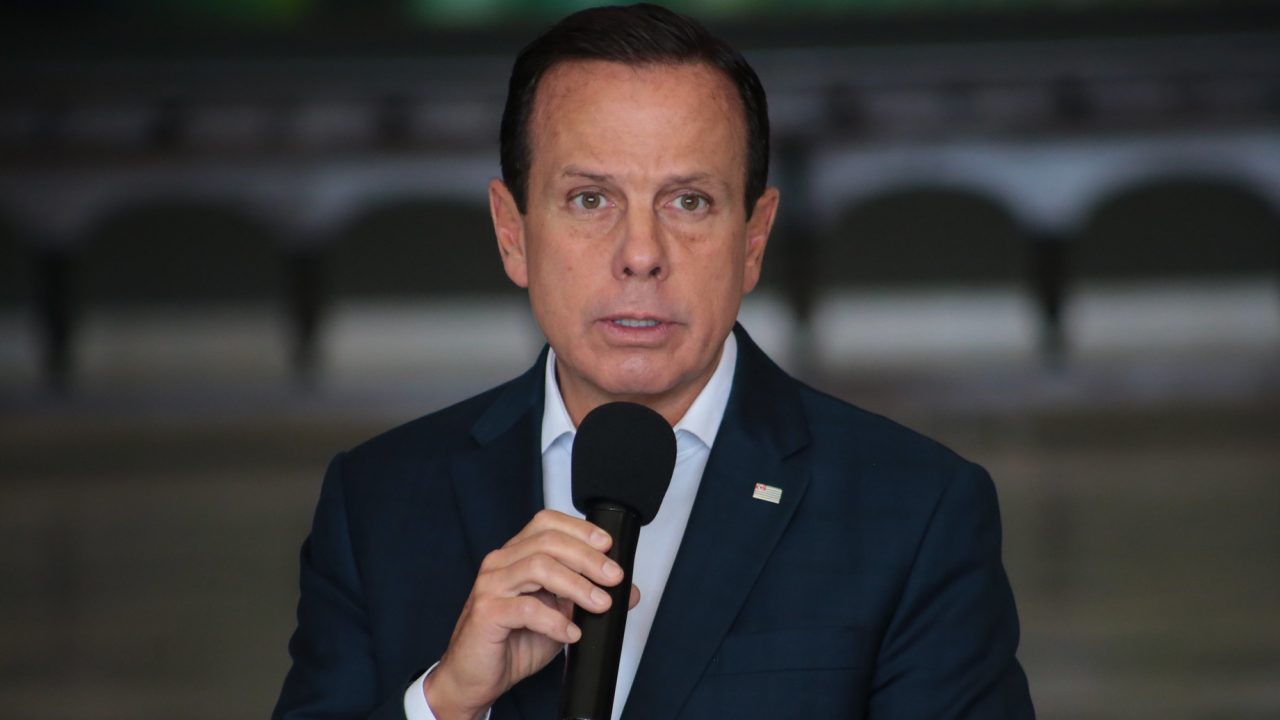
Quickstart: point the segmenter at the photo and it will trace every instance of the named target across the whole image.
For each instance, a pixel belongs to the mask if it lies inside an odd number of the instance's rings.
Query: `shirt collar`
[[[737,345],[735,335],[731,332],[725,340],[716,370],[674,429],[678,436],[681,430],[689,433],[710,449],[713,444],[724,415],[732,385],[733,373],[736,365]],[[565,435],[573,436],[577,431],[568,413],[556,379],[555,370],[556,355],[553,348],[549,348],[545,368],[545,393],[541,437],[541,452],[545,453],[555,442]]]

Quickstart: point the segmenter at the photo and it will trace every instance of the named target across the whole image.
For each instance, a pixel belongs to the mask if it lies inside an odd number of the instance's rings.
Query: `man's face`
[[[736,89],[722,72],[703,64],[634,66],[602,61],[573,61],[555,65],[540,81],[529,129],[531,156],[526,214],[520,215],[506,186],[496,180],[490,186],[490,201],[505,269],[514,283],[529,290],[533,314],[557,354],[557,377],[571,416],[577,421],[599,404],[615,400],[641,401],[674,422],[680,418],[714,371],[723,342],[736,319],[742,296],[755,286],[777,202],[776,190],[767,190],[748,220],[744,202],[746,126]]]

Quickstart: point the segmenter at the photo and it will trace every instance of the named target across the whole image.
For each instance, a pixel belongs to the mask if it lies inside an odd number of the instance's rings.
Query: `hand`
[[[575,643],[582,633],[571,620],[574,604],[592,612],[603,612],[612,604],[609,595],[596,586],[614,586],[624,578],[622,568],[604,554],[613,543],[609,536],[591,523],[554,511],[542,510],[512,540],[486,556],[441,661],[426,679],[422,689],[436,718],[481,718],[494,701],[512,686],[546,666],[566,643]],[[629,607],[639,602],[639,591],[632,586]]]

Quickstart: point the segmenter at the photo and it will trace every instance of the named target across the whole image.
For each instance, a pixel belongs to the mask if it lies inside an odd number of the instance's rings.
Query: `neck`
[[[583,383],[574,382],[561,372],[557,361],[556,380],[567,411],[576,428],[585,416],[597,407],[612,402],[631,402],[643,405],[657,412],[673,427],[681,420],[711,379],[719,365],[723,351],[722,346],[713,361],[697,378],[664,392],[655,393],[617,394]]]

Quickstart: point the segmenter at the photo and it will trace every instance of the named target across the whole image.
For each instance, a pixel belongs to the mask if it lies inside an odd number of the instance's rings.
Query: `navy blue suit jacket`
[[[626,720],[678,718],[1033,718],[1026,678],[1015,657],[1019,633],[1014,601],[1001,561],[1001,533],[994,487],[984,470],[910,430],[803,386],[777,368],[738,327],[739,356],[728,406],[623,714]],[[519,531],[542,506],[540,443],[546,352],[528,373],[496,389],[383,434],[334,459],[325,478],[310,535],[303,546],[298,626],[289,646],[293,662],[276,709],[275,718],[401,718],[403,691],[444,651],[483,557]],[[547,668],[517,685],[493,705],[492,720],[551,720],[556,717],[562,662],[558,657]],[[752,498],[757,481],[783,489],[779,505]]]

